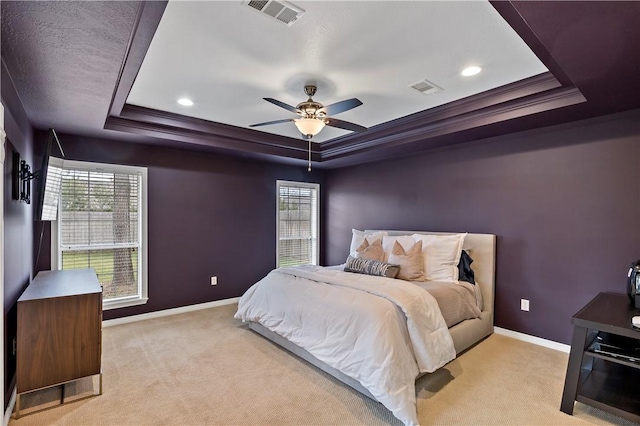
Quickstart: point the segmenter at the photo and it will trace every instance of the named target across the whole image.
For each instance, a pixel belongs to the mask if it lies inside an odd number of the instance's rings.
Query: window
[[[147,302],[146,217],[146,168],[72,161],[65,160],[63,164],[57,226],[53,225],[52,252],[52,269],[94,268],[103,289],[103,308],[108,309],[142,304]]]
[[[276,267],[306,264],[318,264],[319,240],[319,184],[297,182],[277,181],[277,239]]]

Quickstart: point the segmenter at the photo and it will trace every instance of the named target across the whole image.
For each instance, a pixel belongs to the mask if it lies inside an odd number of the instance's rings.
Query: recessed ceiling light
[[[177,101],[180,105],[187,106],[192,106],[194,102],[187,98],[180,98],[182,99],[178,99],[178,101]]]
[[[472,76],[477,74],[481,72],[482,68],[481,68],[477,66],[471,66],[466,68],[460,73],[464,76]]]

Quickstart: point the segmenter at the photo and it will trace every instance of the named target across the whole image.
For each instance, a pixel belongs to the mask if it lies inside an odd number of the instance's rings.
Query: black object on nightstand
[[[592,406],[636,422],[640,422],[640,331],[631,325],[632,318],[640,313],[630,302],[627,294],[609,293],[600,293],[572,318],[574,329],[561,406],[561,411],[572,415],[575,401]]]

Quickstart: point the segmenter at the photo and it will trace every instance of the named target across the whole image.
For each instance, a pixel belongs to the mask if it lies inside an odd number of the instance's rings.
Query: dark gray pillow
[[[469,254],[464,250],[463,250],[461,254],[460,261],[458,265],[459,275],[459,280],[468,282],[472,284],[475,284],[474,276],[474,272],[471,266],[473,260]]]
[[[394,265],[370,259],[356,258],[349,256],[345,265],[344,271],[391,278],[396,278],[400,269],[398,265]]]

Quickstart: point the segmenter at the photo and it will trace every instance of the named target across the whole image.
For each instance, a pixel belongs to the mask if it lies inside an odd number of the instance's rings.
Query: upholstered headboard
[[[475,274],[475,278],[482,292],[484,311],[489,311],[493,317],[494,294],[495,288],[495,266],[496,236],[491,234],[478,234],[468,233],[464,241],[463,249],[468,251],[473,259],[472,268]],[[398,235],[427,234],[438,235],[451,235],[455,233],[416,231],[382,230],[393,236]],[[368,230],[364,232],[376,232],[373,230]]]

